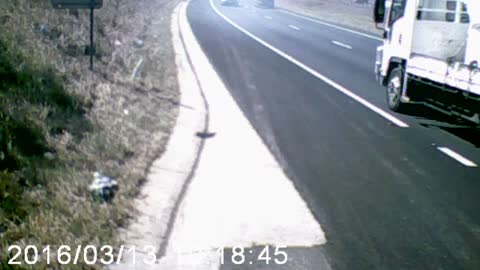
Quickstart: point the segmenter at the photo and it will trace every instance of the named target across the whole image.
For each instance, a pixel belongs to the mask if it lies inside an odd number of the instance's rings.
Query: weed
[[[88,12],[51,10],[49,0],[0,0],[0,143],[0,262],[5,262],[7,246],[14,244],[43,246],[48,245],[116,245],[119,240],[115,233],[118,228],[127,226],[134,196],[138,193],[139,183],[144,180],[150,164],[162,153],[176,117],[179,96],[173,50],[170,40],[169,17],[177,1],[161,0],[105,0],[103,9],[96,11],[96,30],[97,53],[94,73],[88,72],[88,62],[82,51],[88,40],[87,32],[89,23]],[[116,179],[120,185],[119,193],[110,204],[99,204],[91,199],[88,189],[94,171],[100,171]],[[144,58],[144,67],[134,82],[129,80],[131,72],[140,57]],[[141,37],[146,46],[136,49],[133,41]],[[37,264],[34,269],[44,269],[47,265]],[[68,269],[85,269],[81,264]],[[12,269],[7,266],[0,264],[0,269]],[[53,269],[61,269],[59,265],[53,265]]]

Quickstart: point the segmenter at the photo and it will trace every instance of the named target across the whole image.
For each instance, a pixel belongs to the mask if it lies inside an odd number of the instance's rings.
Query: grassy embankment
[[[84,54],[88,38],[89,17],[87,11],[57,11],[50,8],[50,0],[0,0],[0,262],[0,268],[6,268],[7,247],[13,244],[24,246],[31,244],[41,247],[47,245],[114,245],[118,243],[117,228],[126,226],[132,214],[132,203],[152,161],[162,153],[176,118],[179,97],[175,71],[174,55],[170,39],[170,14],[177,1],[159,0],[105,0],[103,9],[96,12],[96,39],[97,43],[96,72],[92,74],[88,69],[88,59]],[[120,190],[112,203],[100,203],[93,200],[87,190],[95,171],[103,172],[120,182]],[[141,58],[145,59],[134,81],[129,77]],[[32,269],[45,269],[45,264],[37,263]],[[72,266],[62,268],[85,269],[85,265]]]

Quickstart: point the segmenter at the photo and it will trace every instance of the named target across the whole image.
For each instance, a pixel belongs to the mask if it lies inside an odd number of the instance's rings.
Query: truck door
[[[400,24],[396,23],[404,17],[405,13],[406,4],[407,0],[393,0],[386,2],[387,8],[384,37],[385,41],[385,51],[397,51],[402,45],[402,34],[403,30]]]

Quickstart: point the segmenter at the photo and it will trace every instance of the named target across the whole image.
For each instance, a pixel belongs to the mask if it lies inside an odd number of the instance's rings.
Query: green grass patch
[[[54,149],[47,143],[47,138],[67,131],[78,137],[90,129],[90,124],[84,117],[81,100],[64,90],[62,78],[58,78],[49,68],[32,66],[25,57],[18,52],[4,40],[0,40],[0,203],[0,232],[6,230],[8,222],[21,223],[35,205],[23,196],[25,191],[45,186],[48,180],[44,172],[50,168],[57,166],[62,166],[54,157]]]

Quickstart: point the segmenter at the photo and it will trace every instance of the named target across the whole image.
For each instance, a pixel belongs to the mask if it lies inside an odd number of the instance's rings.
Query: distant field
[[[372,17],[372,7],[367,5],[362,5],[351,3],[347,3],[347,1],[325,0],[276,0],[276,6],[291,11],[309,16],[318,18],[325,21],[330,22],[366,32],[380,35],[382,32],[375,28]]]

